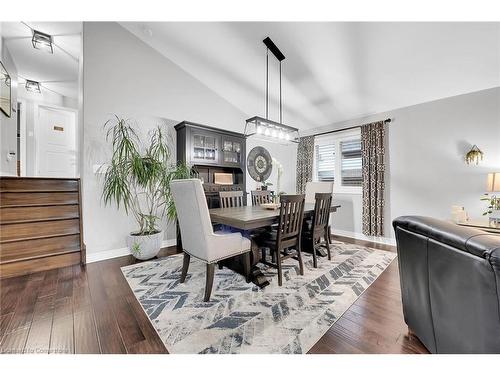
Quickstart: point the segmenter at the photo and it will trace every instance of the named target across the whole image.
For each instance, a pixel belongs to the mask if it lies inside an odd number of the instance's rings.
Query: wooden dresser
[[[80,179],[9,177],[0,177],[0,278],[15,276],[82,263],[85,263],[85,250],[82,239]]]

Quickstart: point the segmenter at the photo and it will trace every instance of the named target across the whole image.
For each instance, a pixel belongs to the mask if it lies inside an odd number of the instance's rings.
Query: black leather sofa
[[[394,220],[393,225],[396,237],[404,318],[407,325],[431,353],[500,353],[500,235],[486,232],[427,217],[413,216],[403,216]]]

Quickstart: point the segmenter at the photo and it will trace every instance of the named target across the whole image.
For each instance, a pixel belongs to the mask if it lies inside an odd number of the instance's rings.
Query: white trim
[[[114,249],[91,253],[89,254],[87,251],[86,258],[86,264],[97,262],[118,257],[130,255],[131,253],[127,246],[122,248]],[[162,241],[162,248],[176,245],[176,239],[171,239]],[[88,247],[87,250],[88,252]]]
[[[335,165],[334,172],[335,173],[333,194],[341,194],[362,195],[362,186],[343,186],[342,183],[341,169],[342,157],[340,149],[340,143],[345,140],[356,139],[360,138],[361,134],[360,128],[357,128],[330,134],[315,137],[314,140],[313,167],[313,175],[312,177],[313,181],[317,181],[316,160],[315,154],[317,145],[328,145],[333,143],[335,146]]]
[[[334,228],[332,228],[332,234],[361,240],[369,241],[377,243],[391,245],[396,246],[396,241],[394,238],[384,237],[365,236],[364,234],[355,232],[339,230]]]
[[[18,99],[18,102],[20,110],[20,120],[19,118],[20,126],[20,138],[19,151],[18,149],[20,160],[20,177],[26,177],[27,167],[26,130],[27,126],[26,115],[27,104],[25,99]],[[19,117],[19,110],[18,115]]]

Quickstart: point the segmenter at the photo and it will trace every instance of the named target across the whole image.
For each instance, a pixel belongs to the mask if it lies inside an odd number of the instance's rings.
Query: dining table
[[[277,223],[279,219],[280,209],[270,209],[259,206],[242,206],[238,207],[214,208],[209,210],[210,217],[213,224],[219,224],[236,229],[248,238],[252,240],[251,257],[251,279],[257,286],[262,287],[269,285],[269,281],[264,275],[261,270],[257,265],[261,259],[260,253],[260,249],[252,238],[252,234]],[[229,259],[223,264],[241,274],[243,270],[241,256]],[[304,203],[304,220],[310,219],[314,213],[315,203]],[[335,213],[342,206],[338,205],[331,205],[330,212]]]

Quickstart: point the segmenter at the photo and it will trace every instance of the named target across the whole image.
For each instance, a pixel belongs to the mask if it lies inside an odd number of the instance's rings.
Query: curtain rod
[[[356,125],[358,126],[353,126],[344,128],[320,133],[316,134],[313,134],[313,136],[319,136],[334,133],[349,130],[361,127],[365,125]],[[384,120],[384,123],[390,123],[392,120],[389,118],[388,118]]]

